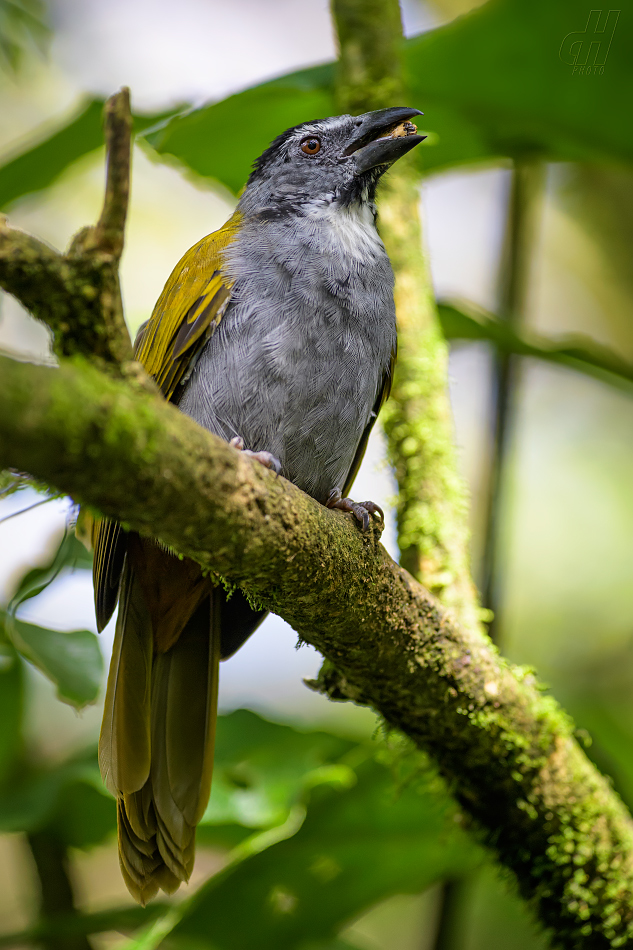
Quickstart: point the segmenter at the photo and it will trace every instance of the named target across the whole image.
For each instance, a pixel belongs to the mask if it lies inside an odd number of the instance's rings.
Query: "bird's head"
[[[345,205],[358,201],[373,201],[377,182],[387,168],[426,138],[419,134],[411,119],[422,114],[418,109],[398,107],[370,112],[356,117],[345,115],[307,122],[289,129],[279,135],[255,162],[240,204],[241,209],[248,214],[266,211],[275,216],[295,211],[300,212],[335,202]]]

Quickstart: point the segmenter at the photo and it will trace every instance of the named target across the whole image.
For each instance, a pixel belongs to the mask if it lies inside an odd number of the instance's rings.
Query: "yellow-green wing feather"
[[[151,317],[138,334],[135,346],[136,357],[158,384],[166,399],[171,400],[199,352],[219,324],[229,302],[232,283],[223,273],[224,252],[235,236],[240,221],[235,213],[221,229],[205,237],[187,252],[174,269],[155,306]],[[97,623],[100,630],[107,624],[115,608],[125,551],[125,536],[117,522],[99,519],[93,525],[92,540],[95,557],[93,571]]]
[[[204,238],[188,251],[175,268],[157,302],[151,317],[137,340],[136,357],[158,384],[167,399],[171,399],[178,385],[182,381],[193,358],[219,324],[230,298],[231,282],[223,273],[223,253],[234,237],[238,226],[238,218],[235,214],[223,228]]]

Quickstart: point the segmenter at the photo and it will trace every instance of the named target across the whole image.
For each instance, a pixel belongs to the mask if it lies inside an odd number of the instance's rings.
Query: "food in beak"
[[[409,121],[403,121],[395,126],[382,137],[389,138],[393,138],[404,137],[416,134],[417,132],[417,126]]]

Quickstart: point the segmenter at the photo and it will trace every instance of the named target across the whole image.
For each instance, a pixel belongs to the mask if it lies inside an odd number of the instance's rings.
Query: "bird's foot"
[[[332,509],[337,509],[346,512],[352,512],[357,521],[361,524],[362,530],[364,532],[368,531],[370,523],[370,516],[375,516],[378,520],[380,527],[384,527],[384,514],[382,509],[378,505],[371,501],[364,501],[356,504],[352,499],[342,497],[342,493],[340,489],[334,488],[330,493],[326,502],[326,507]]]
[[[281,469],[281,463],[272,453],[265,451],[254,452],[245,448],[243,439],[239,435],[230,440],[230,445],[242,452],[247,456],[259,462],[267,468],[274,471],[279,476]]]

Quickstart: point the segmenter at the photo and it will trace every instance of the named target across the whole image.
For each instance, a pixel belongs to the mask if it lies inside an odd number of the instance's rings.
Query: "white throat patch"
[[[304,208],[307,217],[330,231],[333,242],[337,243],[347,255],[353,258],[366,261],[384,253],[384,246],[376,230],[375,223],[374,206],[367,201],[355,202],[350,205],[342,206],[336,201],[320,201]]]

